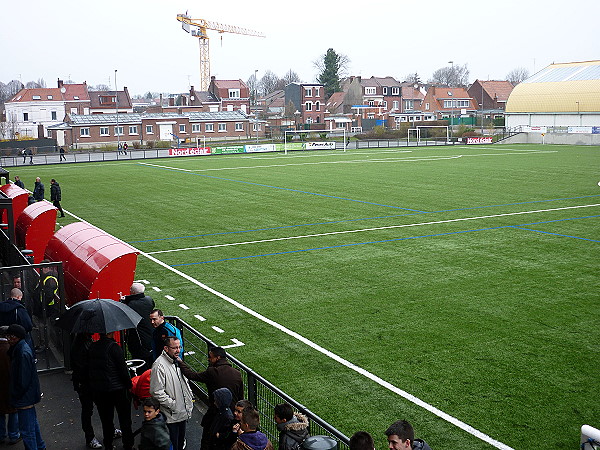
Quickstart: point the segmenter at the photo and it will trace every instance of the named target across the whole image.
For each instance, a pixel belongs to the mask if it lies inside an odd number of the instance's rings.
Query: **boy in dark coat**
[[[169,431],[164,418],[160,411],[160,403],[155,399],[150,397],[143,400],[144,420],[141,429],[141,437],[139,446],[139,450],[169,450],[171,446]]]
[[[237,439],[237,440],[230,450],[273,450],[272,444],[264,433],[258,430],[260,423],[260,417],[258,411],[254,409],[245,409],[242,414],[242,419],[240,425],[243,432]]]
[[[308,427],[308,419],[303,415],[299,413],[294,413],[292,406],[286,403],[275,405],[274,414],[274,419],[277,424],[277,429],[279,432],[279,443],[278,450],[295,450],[300,448],[305,439],[309,436]]]

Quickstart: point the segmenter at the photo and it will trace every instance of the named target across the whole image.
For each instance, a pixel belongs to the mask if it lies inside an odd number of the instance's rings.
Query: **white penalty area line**
[[[305,344],[315,350],[394,393],[419,406],[466,432],[498,449],[507,450],[513,450],[512,448],[452,416],[388,382],[315,343],[303,336],[272,320],[236,301],[222,293],[213,289],[192,277],[170,266],[147,253],[140,252],[141,255],[187,280],[210,293],[226,301],[232,305],[261,321],[273,327]]]
[[[539,210],[523,211],[490,215],[425,222],[389,226],[350,230],[294,236],[241,242],[201,246],[173,249],[156,251],[146,253],[150,255],[165,253],[170,253],[182,251],[199,250],[213,248],[235,246],[298,239],[355,233],[413,227],[467,221],[530,214],[576,209],[600,206],[600,204],[590,204]]]

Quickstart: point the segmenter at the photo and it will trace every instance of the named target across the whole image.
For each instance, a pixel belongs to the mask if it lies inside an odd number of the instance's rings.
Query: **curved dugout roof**
[[[552,64],[516,86],[510,95],[506,107],[506,113],[535,113],[539,112],[548,113],[566,112],[570,113],[585,112],[600,112],[600,61]]]

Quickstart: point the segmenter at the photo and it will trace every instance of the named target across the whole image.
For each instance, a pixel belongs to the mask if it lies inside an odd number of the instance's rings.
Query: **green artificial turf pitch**
[[[32,188],[35,176],[57,179],[62,184],[64,209],[151,254],[139,256],[136,277],[162,289],[150,292],[167,314],[178,315],[218,344],[227,345],[236,338],[246,345],[230,349],[232,354],[346,434],[365,429],[375,436],[377,448],[385,448],[384,431],[392,421],[405,417],[434,449],[491,449],[486,442],[398,394],[400,389],[485,435],[512,448],[576,448],[581,424],[600,425],[598,364],[600,207],[600,148],[594,147],[512,145],[369,150],[200,157],[18,168],[14,171]],[[310,341],[301,341],[239,307],[244,306]],[[216,295],[162,266],[153,257],[224,295]],[[311,342],[364,370],[367,376],[310,346]],[[372,379],[389,382],[391,390]],[[76,220],[67,216],[61,226]]]

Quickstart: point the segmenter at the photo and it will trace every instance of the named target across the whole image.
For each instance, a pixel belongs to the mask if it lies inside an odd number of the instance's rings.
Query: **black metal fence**
[[[309,421],[309,431],[311,436],[320,435],[326,435],[337,441],[339,450],[348,450],[349,438],[303,405],[285,393],[240,361],[228,354],[228,358],[234,367],[241,371],[246,398],[255,405],[261,417],[261,429],[273,443],[277,443],[279,434],[273,416],[273,412],[275,405],[286,402],[293,406],[297,411],[305,415]],[[181,330],[184,343],[185,357],[185,362],[197,371],[204,371],[208,366],[208,349],[216,345],[180,318],[170,316],[165,318]],[[205,386],[201,384],[192,383],[195,393],[205,401],[208,397]]]

